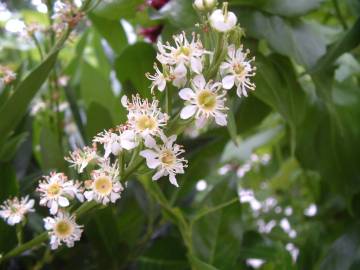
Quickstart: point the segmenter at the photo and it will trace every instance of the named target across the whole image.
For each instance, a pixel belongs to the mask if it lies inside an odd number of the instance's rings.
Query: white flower
[[[237,18],[235,14],[233,12],[229,12],[227,11],[223,12],[223,10],[219,9],[215,9],[217,10],[213,11],[209,19],[211,27],[216,30],[220,32],[227,32],[232,30],[235,26],[237,22]]]
[[[204,48],[200,40],[199,35],[197,38],[194,32],[193,37],[191,42],[188,41],[186,37],[185,32],[183,32],[178,35],[173,37],[175,42],[175,47],[171,46],[169,43],[163,44],[159,41],[157,45],[159,53],[158,52],[157,57],[158,61],[164,65],[175,66],[174,72],[178,74],[186,74],[186,67],[188,67],[194,72],[198,74],[202,73],[203,66],[202,62],[204,54],[210,54]]]
[[[184,65],[180,65],[175,68],[175,69],[171,66],[163,66],[164,68],[164,72],[162,73],[159,69],[155,63],[154,67],[156,74],[152,75],[148,73],[146,75],[147,78],[152,81],[151,87],[151,91],[153,94],[156,87],[159,91],[163,92],[165,90],[167,82],[172,82],[172,84],[176,87],[183,87],[187,82],[187,75],[186,77],[187,72],[186,68]]]
[[[111,153],[116,156],[124,149],[130,150],[134,148],[139,144],[136,140],[135,132],[132,130],[126,130],[123,126],[117,127],[117,134],[111,130],[100,133],[95,137],[94,136],[93,142],[103,144],[105,151],[104,158],[108,158]]]
[[[44,181],[39,181],[39,185],[37,190],[40,194],[40,200],[39,204],[50,208],[50,213],[54,215],[58,212],[59,207],[66,207],[70,205],[69,199],[72,199],[76,197],[79,201],[83,201],[82,189],[80,183],[70,180],[62,173],[51,172],[49,176],[44,176]]]
[[[192,82],[193,89],[189,88],[185,88],[180,91],[179,95],[182,99],[187,101],[185,106],[180,113],[180,117],[183,119],[187,119],[195,115],[195,118],[203,122],[211,117],[215,118],[215,122],[219,125],[224,126],[227,124],[226,113],[224,112],[228,109],[225,105],[226,98],[225,97],[225,93],[221,90],[222,86],[220,82],[215,82],[210,81],[207,83],[202,75],[196,75]]]
[[[91,180],[87,180],[86,187],[87,191],[84,192],[84,195],[87,200],[90,201],[94,200],[105,205],[106,205],[110,202],[115,203],[120,197],[120,193],[124,190],[118,178],[119,176],[119,170],[117,161],[113,166],[109,166],[109,161],[105,161],[102,166],[99,170],[94,170],[91,174]]]
[[[23,219],[24,221],[25,215],[29,212],[34,212],[34,211],[33,207],[35,202],[33,199],[29,199],[29,196],[25,196],[27,197],[23,197],[19,200],[16,196],[15,198],[6,200],[0,207],[0,217],[4,219],[9,225],[14,225],[21,222]]]
[[[168,120],[168,116],[166,113],[162,113],[158,106],[160,101],[154,99],[151,103],[146,99],[142,99],[137,95],[132,97],[132,102],[129,102],[126,96],[122,97],[122,102],[123,106],[127,108],[128,112],[128,122],[130,129],[134,130],[137,135],[144,139],[145,145],[154,144],[154,136],[158,136],[161,132],[163,127],[166,126]]]
[[[89,164],[90,163],[99,159],[99,157],[97,154],[96,150],[96,146],[92,147],[87,147],[87,146],[80,149],[79,149],[74,150],[76,151],[70,152],[70,157],[65,157],[66,161],[72,164],[70,167],[74,167],[78,172],[78,173],[82,173],[84,170]]]
[[[220,68],[220,72],[223,78],[222,81],[224,89],[231,89],[235,84],[237,87],[237,94],[240,98],[243,95],[248,97],[247,90],[255,90],[255,84],[250,81],[251,77],[255,76],[256,67],[251,67],[251,62],[255,60],[255,58],[248,60],[246,59],[250,51],[243,52],[243,46],[236,50],[234,45],[230,45],[228,49],[228,56],[225,62],[221,64]]]
[[[167,79],[164,75],[159,69],[156,64],[154,64],[154,68],[156,72],[155,76],[148,73],[147,72],[146,76],[148,79],[153,81],[151,87],[151,92],[153,93],[156,86],[158,90],[162,92],[164,91],[166,87]]]
[[[156,144],[154,144],[147,149],[140,152],[140,155],[146,159],[147,166],[151,169],[157,169],[157,172],[153,175],[152,179],[157,180],[163,176],[169,176],[170,183],[178,187],[175,175],[184,173],[184,168],[187,167],[187,161],[183,158],[178,157],[185,152],[180,145],[174,143],[176,139],[176,134],[168,138],[162,134],[161,138],[163,142],[163,145],[159,146]]]
[[[43,219],[45,228],[48,232],[50,240],[51,249],[56,249],[64,243],[68,247],[73,247],[75,241],[79,241],[81,237],[83,230],[83,226],[76,224],[75,216],[63,211],[59,211],[55,217],[48,217]]]

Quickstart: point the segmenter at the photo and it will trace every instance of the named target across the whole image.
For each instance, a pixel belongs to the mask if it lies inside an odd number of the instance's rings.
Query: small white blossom
[[[77,224],[75,216],[63,211],[59,211],[55,217],[50,217],[44,218],[44,227],[48,232],[50,239],[50,245],[52,250],[56,249],[63,244],[66,244],[67,247],[73,247],[75,241],[79,241],[81,237],[83,230],[83,226]]]
[[[129,102],[126,96],[122,97],[122,102],[123,106],[127,108],[128,112],[128,122],[130,129],[134,130],[137,135],[144,139],[145,145],[153,144],[155,143],[154,136],[159,136],[161,132],[163,127],[166,126],[168,120],[168,116],[166,113],[162,113],[159,107],[159,101],[154,99],[151,103],[146,99],[142,99],[137,95],[132,97],[132,102]]]
[[[240,98],[243,95],[248,97],[247,90],[255,90],[255,84],[250,81],[251,77],[255,76],[256,68],[251,65],[251,62],[255,60],[255,57],[247,61],[247,57],[250,52],[249,51],[243,52],[243,46],[236,50],[234,45],[230,45],[228,49],[228,56],[225,62],[222,63],[220,67],[220,72],[223,78],[222,81],[224,89],[231,89],[235,84],[237,87],[237,94]]]
[[[104,161],[101,168],[98,170],[94,170],[91,174],[91,180],[88,180],[85,185],[87,190],[84,193],[85,198],[89,201],[94,200],[105,205],[106,205],[110,202],[115,203],[120,197],[121,192],[123,191],[123,187],[120,182],[118,178],[119,178],[119,172],[118,163],[116,163],[111,166],[108,161]]]
[[[69,157],[65,157],[65,160],[70,163],[71,163],[71,167],[73,167],[79,172],[77,173],[82,173],[84,170],[89,164],[90,163],[99,159],[99,155],[98,157],[96,150],[96,147],[87,147],[87,146],[81,149],[76,149],[75,151],[71,152]]]
[[[104,158],[108,158],[111,153],[116,156],[124,149],[129,150],[135,148],[138,144],[134,130],[123,130],[123,128],[119,127],[116,132],[111,131],[113,130],[104,131],[96,136],[93,140],[94,143],[98,143],[103,144],[105,151]]]
[[[203,66],[202,61],[204,56],[210,53],[205,50],[199,37],[199,35],[197,38],[194,32],[191,42],[188,41],[186,37],[185,32],[182,33],[173,37],[175,42],[175,47],[171,46],[170,43],[163,44],[159,41],[157,45],[159,52],[157,56],[158,61],[164,65],[175,66],[174,72],[177,74],[182,74],[186,75],[187,72],[186,67],[190,68],[192,72],[199,74],[202,72]]]
[[[218,125],[224,126],[227,124],[226,113],[227,108],[225,105],[226,97],[225,99],[225,94],[222,90],[222,86],[220,82],[215,82],[210,81],[206,84],[205,78],[201,75],[197,75],[193,80],[192,84],[194,89],[189,88],[185,88],[180,91],[179,95],[183,100],[187,101],[185,106],[180,113],[180,117],[183,119],[187,119],[195,115],[195,118],[203,122],[207,120],[208,118],[213,117]]]
[[[49,176],[44,176],[44,181],[39,181],[39,185],[37,190],[40,194],[40,200],[39,204],[50,208],[50,213],[54,215],[59,211],[59,207],[66,207],[70,205],[69,199],[72,199],[76,197],[79,201],[83,201],[82,189],[80,183],[70,180],[62,173],[51,172]]]
[[[4,219],[9,225],[14,225],[21,222],[23,219],[24,221],[25,215],[29,212],[34,212],[34,211],[33,207],[35,202],[33,199],[29,199],[29,196],[25,196],[27,197],[23,197],[19,200],[16,196],[15,198],[6,200],[0,207],[0,217]]]
[[[152,179],[157,180],[163,176],[169,176],[170,183],[178,187],[178,184],[175,175],[184,173],[184,168],[187,167],[187,161],[183,158],[178,157],[185,152],[180,145],[174,143],[177,137],[174,135],[168,138],[162,134],[161,138],[164,144],[159,146],[160,145],[155,144],[149,147],[151,149],[147,149],[140,152],[140,156],[145,157],[147,165],[150,169],[157,169],[157,172],[153,175]]]
[[[212,28],[220,32],[228,32],[232,30],[235,26],[237,22],[237,18],[235,14],[232,12],[224,11],[220,9],[216,9],[210,16],[209,20]]]

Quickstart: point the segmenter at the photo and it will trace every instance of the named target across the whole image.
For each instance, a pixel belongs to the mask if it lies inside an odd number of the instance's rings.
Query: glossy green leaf
[[[46,79],[47,78],[55,63],[57,58],[58,51],[56,51],[48,56],[45,61],[35,68],[19,85],[15,90],[15,93],[8,100],[5,104],[0,110],[0,115],[7,115],[7,117],[4,117],[0,123],[0,142],[2,145],[6,138],[17,125],[21,121],[22,117],[26,114],[28,106],[31,101]]]
[[[114,51],[118,54],[120,54],[127,44],[128,43],[126,34],[121,24],[118,20],[111,20],[96,16],[95,14],[91,14],[89,17],[99,33],[104,37]]]
[[[124,87],[125,93],[129,94],[133,94],[137,92],[143,97],[151,97],[150,86],[151,82],[145,77],[146,72],[154,73],[153,66],[155,59],[156,53],[154,48],[149,44],[140,42],[133,45],[126,47],[120,55],[116,58],[115,63],[115,69],[117,77]]]
[[[305,66],[307,69],[313,67],[316,63],[326,52],[326,38],[324,34],[318,32],[314,25],[308,22],[300,21],[301,20],[289,21],[281,17],[270,15],[256,11],[249,11],[239,11],[239,20],[241,24],[246,30],[247,34],[258,39],[265,39],[273,50],[281,54],[293,58],[298,63]]]
[[[241,216],[241,208],[236,191],[231,185],[231,182],[225,181],[215,186],[199,206],[201,210],[194,216],[193,221],[192,233],[193,239],[194,249],[199,259],[211,265],[213,265],[219,269],[230,270],[235,268],[236,263],[240,250],[243,231]]]
[[[7,162],[11,160],[14,156],[16,153],[16,152],[20,146],[25,140],[28,136],[28,133],[26,132],[15,136],[7,141],[5,145],[1,148],[0,153],[0,160],[4,162],[4,161]]]
[[[98,6],[94,12],[96,15],[112,20],[118,20],[122,18],[129,19],[133,18],[138,8],[144,2],[141,0],[111,0],[107,1],[102,1],[99,6]]]

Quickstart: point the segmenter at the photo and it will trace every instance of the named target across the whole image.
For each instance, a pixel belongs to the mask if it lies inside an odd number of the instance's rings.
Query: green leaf
[[[197,258],[197,257],[189,255],[188,258],[191,264],[193,270],[219,270],[219,268],[216,268],[209,264],[205,263]]]
[[[245,28],[248,35],[260,39],[265,39],[273,50],[283,55],[291,57],[298,63],[308,68],[314,67],[317,62],[326,52],[326,45],[327,39],[313,24],[299,20],[289,21],[281,17],[269,15],[257,11],[241,10],[238,15],[241,25]]]
[[[335,61],[338,57],[347,52],[357,47],[360,43],[360,18],[358,18],[353,27],[346,33],[344,35],[341,39],[331,46],[327,53],[320,59],[316,66],[315,66],[310,70],[312,73],[316,73],[326,69],[332,68]]]
[[[9,139],[3,147],[1,148],[0,153],[0,160],[5,162],[9,161],[13,158],[21,144],[25,141],[28,136],[28,132],[24,132]]]
[[[170,23],[171,24],[183,30],[190,27],[193,27],[194,25],[198,20],[197,16],[192,5],[192,1],[184,0],[178,0],[176,1],[171,1],[160,10],[160,12],[161,18],[168,19]]]
[[[60,144],[59,138],[59,134],[57,134],[51,129],[45,125],[42,125],[40,133],[40,147],[42,166],[43,170],[50,170],[57,169],[65,171],[67,167],[64,159],[64,155],[63,150]]]
[[[58,50],[51,54],[24,79],[15,90],[14,94],[10,97],[3,107],[0,110],[0,115],[6,115],[6,117],[3,117],[0,123],[0,145],[2,145],[10,133],[17,125],[21,121],[22,117],[26,114],[28,106],[33,98],[44,82],[48,76],[54,65],[56,61],[58,53]]]
[[[348,231],[335,241],[335,242],[327,253],[325,257],[320,266],[320,270],[348,270],[355,260],[359,258],[360,236],[358,229],[358,225]]]
[[[140,93],[141,97],[151,97],[150,82],[145,76],[146,72],[154,73],[153,66],[155,60],[156,54],[155,50],[151,44],[140,42],[133,45],[127,46],[115,61],[115,69],[117,77],[120,81],[124,87],[125,93],[130,94]]]
[[[258,70],[255,80],[257,88],[254,94],[264,102],[276,110],[294,127],[300,124],[304,117],[306,109],[306,102],[305,95],[300,85],[297,81],[297,78],[293,67],[290,61],[286,58],[279,55],[273,55],[269,58],[265,58],[259,55],[256,62]]]
[[[243,229],[241,215],[241,207],[235,188],[231,186],[231,182],[224,181],[217,185],[212,190],[197,208],[202,209],[194,217],[192,221],[192,234],[194,250],[198,258],[205,262],[224,270],[229,269],[235,269],[236,262],[240,251]]]
[[[88,108],[87,113],[87,117],[88,121],[86,127],[86,133],[89,139],[105,129],[109,129],[113,127],[114,125],[110,114],[106,107],[103,106],[96,102],[92,102]]]
[[[101,17],[112,20],[118,20],[122,18],[129,19],[134,18],[137,11],[137,10],[142,3],[143,5],[143,0],[111,0],[107,1],[102,1],[96,9],[95,8],[94,14]]]
[[[126,34],[122,26],[118,20],[111,20],[107,19],[97,16],[94,14],[90,14],[89,17],[97,30],[106,40],[114,51],[118,54],[120,54],[124,48],[125,48],[128,43]]]
[[[96,103],[101,106],[101,115],[104,116],[107,114],[110,116],[110,121],[108,119],[104,120],[105,122],[105,127],[111,121],[114,124],[118,124],[126,119],[126,115],[125,110],[121,105],[120,98],[114,96],[114,94],[111,89],[109,78],[105,77],[100,70],[100,67],[95,67],[84,60],[81,65],[82,68],[81,73],[80,89],[82,100],[84,101],[86,110],[92,114],[95,114],[89,111],[91,103]],[[100,116],[96,117],[100,122],[98,122],[98,126],[101,126],[101,120]],[[88,121],[92,121],[90,118]],[[107,111],[106,113],[103,111]]]
[[[291,0],[269,0],[262,9],[270,13],[286,16],[290,17],[303,15],[313,10],[317,9],[324,0],[299,0],[295,1]]]

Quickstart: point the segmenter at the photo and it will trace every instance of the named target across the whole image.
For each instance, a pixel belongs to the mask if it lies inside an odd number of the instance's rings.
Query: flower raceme
[[[155,75],[145,74],[151,82],[151,93],[156,95],[151,100],[135,95],[130,98],[123,96],[121,102],[127,111],[126,122],[111,129],[102,131],[93,138],[91,146],[85,146],[71,152],[65,159],[76,172],[85,180],[81,182],[68,179],[63,173],[54,172],[40,180],[37,190],[40,194],[40,204],[49,208],[50,216],[44,219],[44,224],[50,238],[50,247],[55,249],[64,244],[71,248],[80,238],[84,227],[76,224],[76,218],[72,211],[75,197],[81,204],[85,199],[104,205],[117,202],[126,186],[125,182],[139,168],[148,167],[152,172],[152,180],[156,181],[163,177],[167,177],[172,185],[179,187],[177,176],[185,173],[188,163],[184,157],[185,149],[176,143],[177,137],[174,133],[180,134],[184,125],[194,120],[199,132],[214,123],[220,126],[227,126],[228,100],[234,98],[226,91],[236,87],[238,97],[248,97],[248,90],[255,90],[255,85],[251,80],[255,75],[254,58],[249,58],[249,51],[242,46],[229,41],[231,35],[240,29],[235,14],[227,10],[227,6],[225,2],[222,9],[217,9],[215,0],[195,1],[194,5],[204,17],[198,28],[204,30],[201,34],[193,33],[189,40],[184,31],[173,37],[174,44],[158,42],[157,63],[154,63]],[[27,213],[33,211],[34,201],[27,196],[20,199],[15,198],[4,202],[0,209],[0,216],[12,226],[24,220]],[[60,17],[74,11],[70,9],[59,11]],[[177,89],[170,92],[169,87]],[[217,45],[212,43],[217,39]],[[176,102],[170,103],[177,97]],[[166,106],[166,113],[162,110]]]

